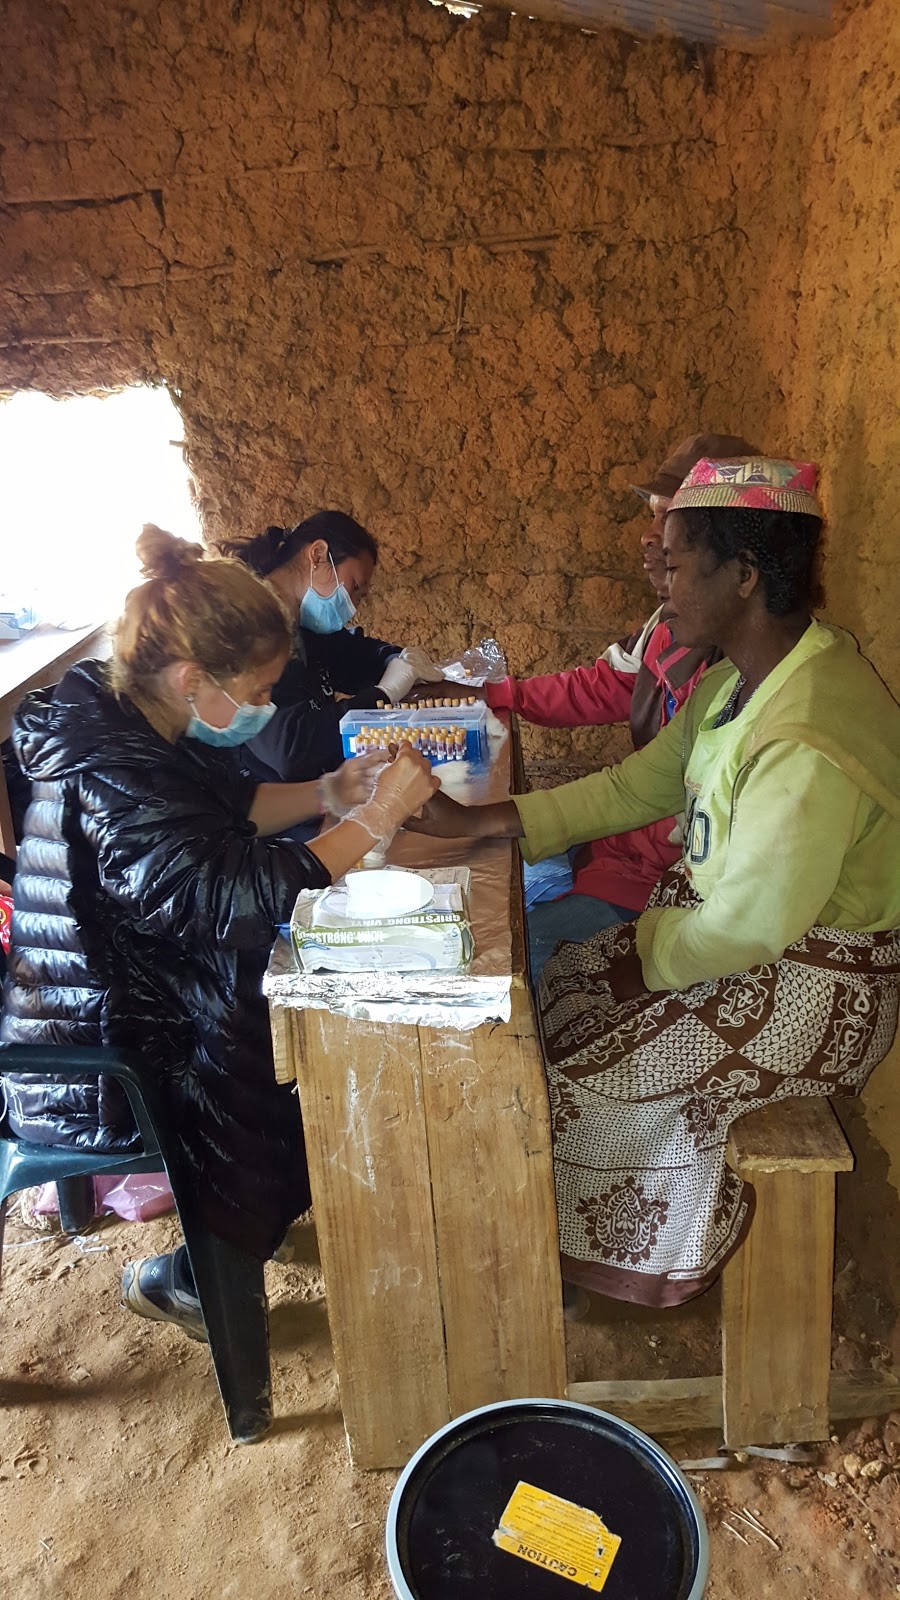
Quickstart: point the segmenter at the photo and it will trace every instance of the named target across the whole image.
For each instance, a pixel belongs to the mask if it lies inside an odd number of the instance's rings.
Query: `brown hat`
[[[654,495],[672,498],[692,469],[701,459],[724,459],[761,456],[759,449],[741,437],[713,434],[687,437],[664,461],[652,479],[644,484],[630,485],[645,501]]]

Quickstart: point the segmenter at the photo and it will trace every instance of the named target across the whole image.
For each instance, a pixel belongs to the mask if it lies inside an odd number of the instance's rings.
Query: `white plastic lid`
[[[401,868],[386,868],[351,872],[346,875],[348,913],[353,917],[368,918],[383,918],[409,915],[425,907],[433,898],[433,885],[425,877]]]

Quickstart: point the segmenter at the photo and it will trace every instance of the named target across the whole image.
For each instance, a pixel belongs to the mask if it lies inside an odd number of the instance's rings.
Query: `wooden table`
[[[329,1317],[351,1458],[358,1469],[400,1467],[431,1432],[470,1408],[518,1396],[564,1397],[567,1388],[548,1095],[530,994],[523,972],[522,908],[517,850],[505,840],[466,845],[472,876],[471,908],[477,949],[479,934],[479,882],[502,866],[508,890],[512,985],[510,1021],[464,1031],[348,1020],[331,1012],[271,1006],[275,1058],[299,1083]],[[406,865],[435,865],[443,842],[401,834],[390,858]],[[491,769],[483,797],[499,798],[508,794],[511,744],[507,741]]]
[[[24,695],[31,690],[54,684],[70,666],[85,658],[108,655],[110,647],[106,624],[93,623],[80,629],[68,631],[42,626],[14,641],[0,641],[0,741],[7,740],[11,731],[13,713]],[[0,847],[10,858],[17,854],[5,776],[0,765]]]

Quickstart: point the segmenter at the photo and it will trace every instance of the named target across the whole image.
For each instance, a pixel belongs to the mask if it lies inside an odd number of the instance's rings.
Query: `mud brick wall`
[[[825,573],[828,614],[852,630],[900,699],[900,273],[900,7],[892,0],[876,0],[854,7],[834,41],[813,53],[815,114],[804,174],[802,255],[797,290],[796,335],[784,365],[786,436],[798,439],[811,457],[824,463],[828,514]]]
[[[145,379],[169,383],[179,400],[208,536],[238,536],[329,504],[350,509],[383,540],[384,570],[365,617],[375,631],[449,650],[486,631],[501,636],[516,671],[545,670],[591,658],[649,609],[636,549],[641,507],[626,485],[700,422],[761,432],[768,405],[765,352],[742,328],[748,218],[775,143],[749,99],[754,68],[723,58],[724,91],[705,79],[688,51],[611,34],[593,38],[499,14],[464,22],[426,4],[190,0],[63,6],[52,1],[15,12],[4,58],[1,384],[66,391]],[[724,94],[744,98],[736,122]]]
[[[61,393],[138,381],[165,381],[177,396],[208,537],[240,536],[331,504],[351,510],[383,540],[383,571],[363,618],[374,631],[448,651],[487,631],[498,634],[520,674],[587,661],[650,608],[635,547],[642,513],[627,484],[697,427],[744,431],[768,448],[826,455],[829,503],[842,520],[831,539],[832,614],[856,624],[898,687],[900,656],[872,583],[894,509],[883,496],[897,472],[885,382],[891,370],[896,275],[884,245],[872,289],[872,237],[885,238],[896,173],[882,163],[898,137],[887,116],[900,51],[891,0],[860,6],[837,39],[761,60],[558,28],[495,12],[465,22],[418,0],[190,0],[19,4],[9,13],[1,70],[0,387],[34,386]],[[531,754],[603,754],[616,746],[605,734],[532,735]],[[856,96],[865,59],[880,60]]]

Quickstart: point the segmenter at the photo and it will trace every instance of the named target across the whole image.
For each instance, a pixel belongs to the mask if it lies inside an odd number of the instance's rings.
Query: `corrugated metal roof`
[[[590,30],[612,26],[640,35],[673,35],[694,43],[722,44],[745,49],[757,49],[771,41],[805,32],[826,33],[831,23],[832,0],[485,0],[481,3],[450,0],[449,9],[467,13],[488,9],[500,9]]]

